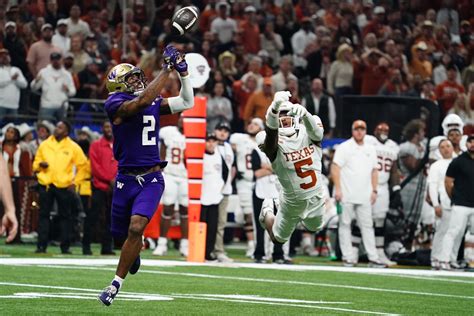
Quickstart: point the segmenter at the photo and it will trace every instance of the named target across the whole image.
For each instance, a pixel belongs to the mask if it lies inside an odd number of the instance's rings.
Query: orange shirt
[[[257,91],[250,96],[247,102],[244,112],[243,119],[248,122],[251,118],[258,117],[265,121],[265,116],[267,109],[270,105],[273,99],[273,95],[265,96],[263,91]]]
[[[257,54],[260,49],[260,33],[259,29],[258,24],[252,24],[247,21],[243,21],[240,25],[240,30],[243,41],[243,45],[246,52],[252,54]]]
[[[382,68],[376,65],[361,65],[362,74],[362,78],[361,95],[377,95],[384,82],[387,77],[388,73],[387,69]]]
[[[445,115],[453,106],[457,96],[460,93],[464,93],[464,87],[456,82],[451,82],[447,80],[438,85],[435,90],[436,94],[438,98],[442,103],[442,110]]]

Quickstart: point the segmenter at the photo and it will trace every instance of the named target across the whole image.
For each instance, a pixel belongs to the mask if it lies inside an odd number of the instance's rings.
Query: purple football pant
[[[113,195],[111,219],[111,232],[114,237],[127,237],[131,216],[136,215],[144,216],[150,220],[153,216],[161,199],[165,186],[163,177],[161,171],[157,171],[142,176],[138,176],[118,174],[116,178],[116,182]]]

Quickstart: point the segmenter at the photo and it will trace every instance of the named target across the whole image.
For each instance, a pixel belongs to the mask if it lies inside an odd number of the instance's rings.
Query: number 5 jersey
[[[322,161],[322,149],[311,140],[308,135],[304,125],[300,124],[297,133],[289,137],[280,135],[278,141],[278,152],[276,158],[272,163],[272,167],[282,187],[282,191],[284,198],[291,200],[298,200],[307,199],[315,196],[322,198],[322,186],[319,180],[321,175]]]

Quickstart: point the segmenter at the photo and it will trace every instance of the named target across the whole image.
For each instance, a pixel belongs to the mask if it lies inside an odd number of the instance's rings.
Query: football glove
[[[308,113],[308,111],[306,109],[306,108],[299,104],[293,104],[289,112],[288,111],[288,115],[292,116],[305,117]]]
[[[280,106],[285,102],[289,101],[290,96],[291,98],[291,93],[288,91],[279,91],[275,93],[273,101],[271,107],[272,105],[272,109],[276,112],[279,112]]]

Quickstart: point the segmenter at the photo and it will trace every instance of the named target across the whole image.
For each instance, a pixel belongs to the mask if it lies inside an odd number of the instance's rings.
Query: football
[[[199,11],[196,7],[192,6],[186,6],[176,11],[172,19],[172,26],[175,32],[181,35],[183,35],[187,32],[193,29],[193,28],[197,23],[199,16]]]

